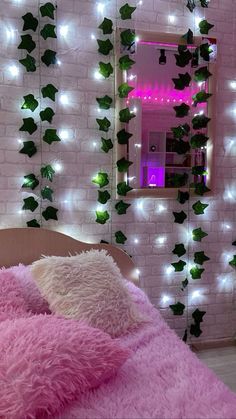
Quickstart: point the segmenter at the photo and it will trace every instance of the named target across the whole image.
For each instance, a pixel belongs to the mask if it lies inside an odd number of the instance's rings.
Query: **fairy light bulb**
[[[69,103],[69,99],[67,95],[66,94],[62,94],[61,96],[60,94],[60,103],[63,105],[68,105]]]
[[[96,38],[94,34],[91,34],[91,38],[92,40],[96,40]]]
[[[61,139],[62,140],[68,140],[69,138],[69,134],[68,130],[64,129],[61,129],[59,132],[59,136]]]
[[[97,69],[94,73],[94,77],[96,80],[100,80],[104,78],[103,77]]]
[[[58,173],[62,171],[62,164],[59,162],[55,162],[53,165],[53,167],[56,173],[57,172]]]
[[[167,295],[163,295],[161,300],[163,304],[165,304],[169,302],[170,301],[170,297]]]
[[[105,5],[104,3],[100,2],[98,3],[97,4],[97,12],[101,14],[103,14],[104,13]]]
[[[176,21],[174,20],[176,19],[174,15],[169,15],[168,18],[169,23],[173,23],[172,24]]]
[[[136,237],[134,240],[135,245],[136,244],[140,243],[139,242],[139,241]]]
[[[69,29],[67,25],[61,25],[59,28],[59,33],[62,37],[66,37],[68,34]]]
[[[231,81],[230,83],[230,87],[233,89],[236,89],[236,81]]]
[[[192,299],[195,299],[200,297],[201,295],[200,291],[198,290],[194,290],[196,291],[193,291],[192,295]]]
[[[14,77],[17,77],[19,74],[19,68],[15,65],[11,65],[9,68],[9,70],[10,74]]]

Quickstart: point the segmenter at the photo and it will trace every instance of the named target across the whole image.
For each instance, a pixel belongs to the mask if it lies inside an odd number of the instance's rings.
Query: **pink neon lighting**
[[[163,167],[148,167],[148,185],[146,186],[153,187],[164,187],[165,183],[165,168]]]

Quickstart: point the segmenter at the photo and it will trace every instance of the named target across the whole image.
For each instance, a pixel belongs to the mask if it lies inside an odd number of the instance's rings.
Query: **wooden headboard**
[[[131,258],[126,253],[116,246],[104,244],[89,244],[81,242],[61,233],[55,231],[38,228],[11,228],[0,230],[0,266],[10,267],[22,263],[26,265],[30,264],[34,261],[39,259],[42,255],[53,256],[67,256],[91,249],[106,249],[116,262],[125,278],[136,283],[139,281],[139,277],[138,272]]]

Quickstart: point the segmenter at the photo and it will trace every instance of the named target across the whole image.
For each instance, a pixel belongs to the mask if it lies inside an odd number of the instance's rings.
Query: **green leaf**
[[[179,224],[183,224],[185,220],[187,217],[186,213],[183,211],[179,212],[173,212],[174,218],[175,218],[174,222]]]
[[[130,6],[127,2],[125,5],[121,7],[119,11],[121,16],[122,21],[123,20],[127,20],[132,18],[132,15],[133,13],[136,9],[136,7],[134,7]]]
[[[185,329],[184,335],[182,339],[184,343],[187,343],[188,335],[188,331],[189,330]]]
[[[192,237],[194,241],[196,241],[201,242],[204,237],[208,236],[208,234],[204,232],[201,228],[197,228],[192,231]]]
[[[190,334],[196,337],[198,337],[202,334],[202,330],[200,328],[199,324],[191,324],[190,329]]]
[[[171,263],[172,267],[173,266],[175,270],[175,272],[179,272],[183,271],[186,264],[186,262],[181,260],[175,263]]]
[[[214,25],[209,23],[208,21],[204,19],[200,23],[199,21],[199,25],[200,33],[203,34],[208,34],[210,29],[211,30],[214,26]]]
[[[59,210],[54,207],[50,206],[48,206],[42,213],[42,215],[46,221],[51,220],[58,220],[57,213],[58,211]]]
[[[208,67],[206,66],[204,66],[195,71],[194,76],[194,80],[197,82],[203,82],[207,80],[212,74],[208,71]]]
[[[234,255],[232,260],[230,262],[229,260],[229,265],[234,268],[236,267],[236,255]]]
[[[201,44],[200,47],[200,56],[206,61],[210,61],[210,54],[212,51],[212,49],[211,49],[209,44],[207,43],[203,44]]]
[[[206,103],[208,100],[212,95],[213,94],[206,93],[205,90],[203,90],[199,92],[192,97],[192,98],[194,102],[194,106],[197,106],[198,103]]]
[[[194,257],[194,263],[201,265],[203,265],[204,262],[210,260],[210,258],[205,255],[204,251],[199,251],[201,252],[195,252]]]
[[[42,167],[41,167],[40,171],[42,178],[45,178],[52,182],[53,181],[53,177],[55,173],[55,171],[51,165],[47,165]]]
[[[129,48],[135,43],[135,31],[130,29],[128,29],[123,31],[122,31],[120,35],[121,39],[121,44],[126,47],[130,47]]]
[[[192,54],[191,53],[187,48],[187,46],[180,45],[178,48],[178,50],[179,54],[174,54],[175,56],[176,61],[176,65],[182,68],[188,65],[190,62],[192,58]]]
[[[23,31],[31,30],[35,32],[38,26],[38,19],[33,16],[32,13],[26,13],[22,18],[24,22],[23,29]]]
[[[120,122],[127,123],[129,123],[130,120],[136,116],[132,111],[131,113],[129,108],[124,108],[126,109],[122,109],[119,113],[119,118]]]
[[[198,323],[199,325],[202,321],[203,323],[203,318],[206,313],[206,311],[201,311],[197,308],[192,314],[192,316],[196,324]]]
[[[191,77],[189,73],[187,71],[185,74],[181,74],[181,73],[178,74],[179,78],[172,78],[172,80],[174,83],[174,88],[178,90],[183,90],[187,87],[189,87],[191,81]]]
[[[204,204],[200,201],[197,201],[192,207],[194,211],[195,215],[199,215],[204,214],[205,209],[209,206],[208,204]]]
[[[33,219],[31,220],[26,223],[28,227],[35,228],[40,228],[40,224],[38,223],[36,219]]]
[[[129,186],[126,182],[120,182],[117,186],[117,191],[118,195],[122,196],[126,196],[128,192],[132,190],[133,188]]]
[[[92,183],[96,184],[97,185],[101,188],[102,188],[109,184],[109,179],[108,174],[103,172],[99,172],[96,176],[96,177],[92,179]]]
[[[181,140],[176,141],[175,148],[176,153],[180,155],[186,154],[190,149],[190,145],[189,142],[185,141],[184,141],[180,139]]]
[[[27,72],[35,72],[36,70],[36,64],[35,66],[36,61],[34,57],[33,57],[28,54],[27,54],[26,58],[19,60],[20,63],[25,67]]]
[[[101,139],[102,143],[101,150],[102,150],[106,153],[110,152],[108,151],[111,150],[113,148],[113,144],[111,140],[112,139],[106,139],[102,137]]]
[[[41,57],[41,61],[47,66],[49,67],[50,65],[55,64],[56,64],[56,51],[55,51],[48,49],[47,49]]]
[[[211,119],[207,117],[203,114],[199,114],[201,115],[196,115],[192,120],[193,129],[199,129],[206,128],[207,126],[207,125]]]
[[[27,142],[23,142],[23,146],[19,152],[22,154],[25,154],[29,156],[27,157],[32,157],[35,153],[36,155],[37,149],[34,142],[32,141],[25,141]]]
[[[54,11],[56,10],[55,6],[50,2],[48,2],[46,3],[40,7],[40,12],[42,17],[48,17],[52,19],[54,19]]]
[[[96,98],[97,103],[98,102],[100,110],[101,109],[107,110],[110,109],[111,105],[113,101],[111,97],[107,95],[104,95],[106,96],[100,98]]]
[[[184,244],[180,243],[182,244],[176,244],[174,250],[173,249],[172,253],[177,255],[179,257],[183,256],[186,252],[186,250]]]
[[[201,7],[206,8],[208,8],[208,5],[210,0],[200,0]]]
[[[29,34],[25,34],[27,35],[21,35],[21,42],[18,47],[18,49],[23,49],[27,50],[28,53],[30,53],[35,49],[36,45],[36,44],[33,40],[31,35]]]
[[[188,8],[191,13],[194,11],[195,7],[196,7],[195,2],[194,0],[188,0],[187,3],[186,7]]]
[[[184,103],[182,103],[182,104],[178,106],[174,106],[174,109],[176,113],[176,117],[178,118],[182,118],[188,115],[190,108],[190,106]]]
[[[204,183],[195,183],[190,186],[193,187],[194,187],[194,192],[198,195],[202,196],[206,193],[211,191],[210,190]]]
[[[121,130],[117,133],[118,143],[123,145],[127,145],[129,140],[129,139],[134,135],[128,132],[124,129]]]
[[[128,85],[128,83],[124,83],[122,84],[118,87],[118,89],[119,97],[122,98],[127,98],[130,92],[134,90],[134,87]]]
[[[205,134],[199,133],[198,133],[191,137],[190,144],[193,149],[200,148],[205,146],[209,138]]]
[[[24,109],[31,110],[33,113],[37,107],[38,107],[39,103],[35,98],[33,94],[30,94],[23,97],[24,98],[24,102],[21,108],[22,109]]]
[[[234,246],[236,246],[236,241],[235,241],[231,244]]]
[[[123,233],[122,231],[118,231],[115,233],[116,243],[121,244],[125,244],[125,243],[127,239],[127,238]]]
[[[111,125],[111,122],[105,117],[102,119],[97,118],[96,120],[99,126],[99,130],[101,131],[108,132]]]
[[[45,40],[48,38],[57,38],[57,36],[55,32],[56,26],[51,24],[45,24],[43,28],[40,32],[41,35],[44,39]]]
[[[113,24],[112,20],[108,19],[105,17],[103,21],[99,26],[100,27],[98,28],[102,30],[104,35],[111,34],[112,34],[113,30]]]
[[[134,163],[124,158],[122,158],[116,162],[117,166],[119,172],[127,172],[129,167],[130,166]]]
[[[190,128],[189,124],[185,123],[187,124],[176,126],[178,127],[172,127],[171,130],[172,131],[175,138],[181,139],[185,136],[188,136],[190,132]]]
[[[192,169],[192,174],[195,175],[202,176],[207,174],[208,173],[205,168],[205,166],[193,166]]]
[[[187,278],[183,281],[182,282],[182,291],[188,286],[189,282]]]
[[[33,118],[31,117],[27,118],[23,118],[23,125],[20,127],[19,131],[25,131],[29,133],[31,136],[37,129],[37,125],[35,123]]]
[[[50,187],[46,186],[41,190],[41,195],[43,199],[46,199],[52,202],[53,200],[52,196],[53,192],[53,191]]]
[[[182,37],[186,42],[186,43],[190,45],[193,44],[194,44],[194,42],[193,31],[190,29],[188,29],[187,33],[185,33]]]
[[[43,97],[44,98],[48,98],[55,102],[55,98],[56,94],[58,91],[58,90],[54,85],[50,84],[47,85],[41,89],[41,90]]]
[[[205,269],[201,268],[198,267],[198,266],[194,266],[196,267],[191,268],[190,273],[192,277],[193,280],[200,279],[201,279],[201,276]]]
[[[104,191],[98,191],[98,202],[102,204],[106,204],[111,197],[110,193],[106,190]]]
[[[31,188],[29,189],[33,190],[39,185],[39,181],[38,180],[34,174],[31,174],[24,176],[24,181],[22,185],[22,188]]]
[[[186,185],[188,181],[188,174],[186,173],[182,174],[176,173],[171,173],[169,177],[167,178],[166,176],[166,182],[168,185],[168,187],[182,187]]]
[[[118,215],[122,215],[127,213],[127,209],[129,208],[131,204],[128,204],[126,203],[122,200],[120,201],[115,205],[115,209],[116,209]]]
[[[57,141],[57,142],[61,141],[57,134],[57,130],[55,129],[46,129],[43,137],[43,141],[50,145],[52,144],[52,143]]]
[[[98,47],[98,52],[106,56],[110,54],[110,53],[113,49],[113,45],[109,39],[103,40],[97,39]]]
[[[189,192],[183,192],[179,190],[178,191],[178,195],[177,200],[180,204],[184,204],[185,202],[189,200],[190,194],[189,196]]]
[[[31,210],[29,211],[34,212],[38,206],[39,205],[37,201],[36,201],[34,197],[30,197],[23,199],[24,203],[24,204],[22,208],[22,210]]]
[[[112,73],[113,75],[113,68],[111,64],[112,63],[109,63],[99,62],[99,73],[105,78],[109,78]]]
[[[176,302],[178,303],[169,306],[173,312],[174,315],[182,315],[184,314],[185,306],[185,305],[179,302]]]
[[[55,114],[52,108],[48,107],[46,108],[42,111],[40,113],[40,117],[42,121],[46,121],[50,123],[52,122],[53,117]]]
[[[124,71],[124,70],[128,71],[135,63],[136,62],[131,59],[130,59],[129,55],[124,55],[126,56],[122,56],[119,60],[119,66],[120,70]]]
[[[108,212],[109,211],[96,211],[96,222],[100,224],[107,224],[105,223],[109,220],[110,216]]]

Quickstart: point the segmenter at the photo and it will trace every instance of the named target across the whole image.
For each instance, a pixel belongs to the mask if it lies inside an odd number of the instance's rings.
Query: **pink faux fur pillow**
[[[106,251],[91,250],[75,256],[67,257],[46,257],[33,263],[31,269],[34,278],[43,296],[47,299],[52,312],[71,318],[86,320],[92,326],[98,328],[108,333],[114,338],[126,333],[129,329],[136,328],[143,320],[138,312],[126,287],[120,272],[112,257],[108,255]]]
[[[0,271],[0,322],[9,319],[13,319],[21,317],[26,317],[31,314],[27,312],[28,308],[23,297],[22,296],[21,289],[19,286],[17,281],[12,273],[5,271]]]
[[[116,373],[129,356],[130,350],[122,348],[106,334],[76,321],[63,319],[52,315],[37,315],[29,318],[0,322],[0,418],[11,419],[37,418],[38,419],[55,417],[70,402],[76,399],[85,391],[95,387]]]

